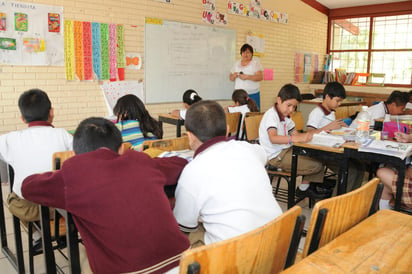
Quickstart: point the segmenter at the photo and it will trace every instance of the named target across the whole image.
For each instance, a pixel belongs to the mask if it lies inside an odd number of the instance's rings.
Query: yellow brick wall
[[[303,52],[318,53],[320,57],[320,66],[326,50],[327,17],[298,0],[279,1],[263,0],[262,6],[268,9],[281,11],[289,15],[289,24],[281,24],[228,14],[228,28],[237,29],[237,49],[246,41],[247,32],[251,31],[263,34],[265,38],[265,55],[261,60],[264,67],[274,69],[274,80],[261,82],[261,99],[262,110],[268,109],[273,103],[279,89],[282,85],[294,82],[294,59],[296,51]],[[82,119],[92,116],[106,116],[107,112],[99,82],[95,81],[91,82],[66,81],[64,67],[45,67],[0,65],[0,134],[24,128],[17,105],[18,96],[24,91],[31,88],[39,88],[44,90],[48,93],[53,105],[55,114],[54,126],[74,129]],[[64,6],[64,19],[121,24],[125,25],[125,52],[140,52],[144,57],[144,17],[152,17],[199,24],[203,24],[201,19],[202,11],[202,0],[172,0],[171,5],[151,0],[49,0],[35,0],[30,2],[41,4]],[[156,104],[146,105],[149,111],[155,118],[160,113],[165,113],[182,106],[179,102],[168,104]],[[144,79],[144,59],[143,69],[138,71],[126,70],[126,80],[133,80]],[[216,0],[217,11],[227,13],[227,0]],[[175,128],[169,125],[165,125],[165,138],[174,136]],[[299,85],[302,92],[309,92],[309,85]],[[221,101],[222,106],[230,105],[231,101]],[[237,0],[245,4],[251,2],[246,0]]]

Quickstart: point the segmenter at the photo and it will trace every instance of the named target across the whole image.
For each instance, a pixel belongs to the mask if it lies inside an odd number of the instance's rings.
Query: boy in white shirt
[[[346,97],[346,92],[342,84],[338,82],[329,82],[325,87],[323,93],[323,99],[322,103],[312,110],[309,116],[306,127],[307,132],[318,133],[322,131],[329,131],[348,126],[341,120],[336,120],[335,111]],[[348,171],[347,192],[357,188],[361,185],[364,175],[365,168],[362,162],[351,159],[349,163]],[[325,193],[330,192],[330,189],[335,185],[324,184],[317,186],[318,193]],[[329,162],[325,165],[334,172],[338,174],[340,165],[338,162]]]

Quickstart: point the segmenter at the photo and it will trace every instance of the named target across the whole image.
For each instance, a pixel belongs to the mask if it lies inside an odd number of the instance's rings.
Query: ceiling
[[[382,4],[394,2],[399,2],[406,1],[408,0],[315,0],[324,6],[330,9],[342,8],[349,7],[359,6],[370,5]]]

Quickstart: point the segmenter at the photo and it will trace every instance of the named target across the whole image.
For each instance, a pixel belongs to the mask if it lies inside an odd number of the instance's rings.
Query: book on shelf
[[[386,140],[376,140],[370,139],[359,147],[358,151],[363,152],[369,152],[387,155],[397,157],[401,159],[404,159],[412,154],[412,143],[402,143]]]
[[[341,68],[337,68],[335,69],[336,81],[342,84],[344,84],[344,83],[346,79],[346,69]]]

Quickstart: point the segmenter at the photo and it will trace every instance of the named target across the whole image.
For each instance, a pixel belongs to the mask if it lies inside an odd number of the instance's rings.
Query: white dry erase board
[[[236,30],[201,25],[146,18],[145,31],[145,93],[146,103],[182,102],[182,97],[185,90],[190,89],[196,90],[203,99],[217,100],[222,99],[230,99],[234,88],[234,83],[229,80],[230,71],[236,59]]]

